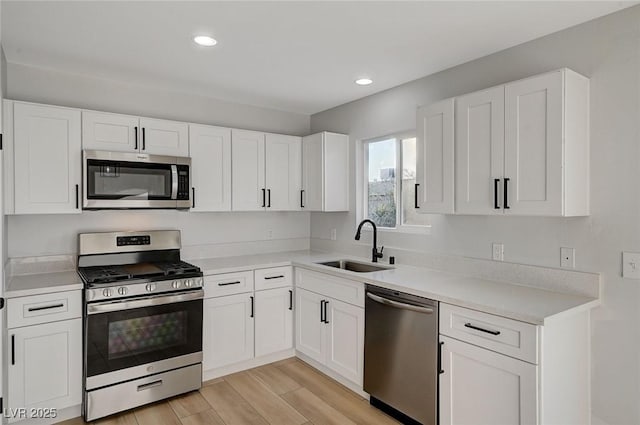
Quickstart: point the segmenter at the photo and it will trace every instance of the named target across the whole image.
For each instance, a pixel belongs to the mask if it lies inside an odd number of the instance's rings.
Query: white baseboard
[[[293,349],[286,350],[252,359],[247,361],[237,363],[219,368],[207,370],[203,371],[203,382],[231,374],[278,361],[293,357],[295,356],[295,350]]]
[[[296,357],[308,364],[315,369],[328,376],[346,387],[357,394],[368,400],[370,395],[363,391],[361,384],[358,384],[346,379],[320,363],[316,361],[304,354],[298,351],[295,352]]]

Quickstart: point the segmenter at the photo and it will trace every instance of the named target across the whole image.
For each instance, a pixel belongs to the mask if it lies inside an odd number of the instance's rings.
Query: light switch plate
[[[561,247],[560,250],[560,255],[561,257],[560,264],[562,268],[566,268],[575,269],[575,248]]]
[[[622,274],[624,278],[635,279],[640,279],[640,253],[627,252],[623,252],[622,255],[623,266],[622,269]]]
[[[495,261],[504,261],[504,244],[500,243],[493,243],[492,246],[492,259]]]

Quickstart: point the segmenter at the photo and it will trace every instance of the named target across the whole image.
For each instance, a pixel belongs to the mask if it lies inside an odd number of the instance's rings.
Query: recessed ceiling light
[[[361,78],[356,80],[355,79],[355,83],[363,86],[372,84],[374,82],[369,78]]]
[[[199,45],[209,47],[213,46],[217,44],[217,40],[209,36],[201,35],[194,37],[193,41]]]

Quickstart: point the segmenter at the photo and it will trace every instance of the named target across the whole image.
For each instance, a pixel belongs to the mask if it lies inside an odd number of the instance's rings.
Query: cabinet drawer
[[[204,296],[207,298],[230,295],[242,293],[251,292],[254,290],[254,276],[253,271],[245,271],[241,272],[204,276]]]
[[[255,290],[270,289],[291,286],[292,284],[292,267],[288,266],[277,267],[255,270],[254,274],[255,278]]]
[[[303,288],[316,293],[331,297],[338,300],[358,306],[364,307],[364,283],[344,279],[328,274],[297,268],[296,271],[296,287]]]
[[[70,319],[82,317],[82,308],[81,291],[67,291],[63,292],[14,298],[7,300],[7,328],[13,328]]]
[[[481,347],[535,364],[538,364],[538,326],[494,315],[447,304],[440,303],[440,333]]]

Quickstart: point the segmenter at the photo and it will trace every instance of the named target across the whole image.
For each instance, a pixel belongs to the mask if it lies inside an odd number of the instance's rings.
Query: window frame
[[[430,234],[431,226],[430,221],[423,225],[408,224],[404,224],[403,209],[402,184],[403,156],[402,141],[406,139],[415,138],[417,144],[417,136],[415,130],[392,133],[388,135],[358,140],[357,153],[358,162],[356,163],[357,183],[356,191],[358,201],[356,207],[356,214],[357,224],[362,220],[368,218],[368,174],[369,170],[368,145],[374,143],[387,140],[394,139],[396,149],[395,180],[395,193],[394,197],[396,204],[396,227],[377,227],[380,232],[422,234]],[[366,226],[364,229],[370,230]]]

